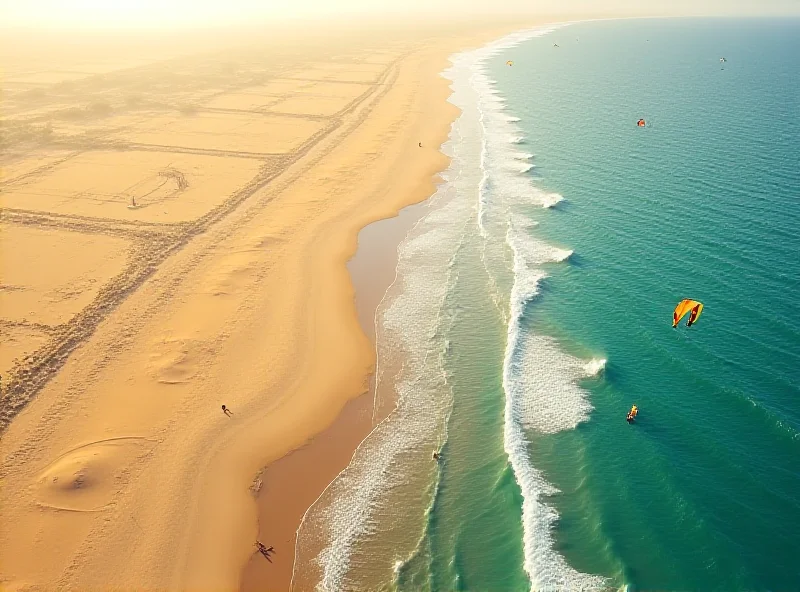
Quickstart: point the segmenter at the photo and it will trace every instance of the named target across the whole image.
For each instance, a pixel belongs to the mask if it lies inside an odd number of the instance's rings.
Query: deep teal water
[[[561,492],[550,500],[561,516],[555,531],[556,546],[574,568],[643,590],[800,590],[800,20],[640,20],[575,24],[512,48],[490,60],[490,70],[527,140],[521,148],[534,154],[536,185],[565,196],[553,210],[529,209],[539,224],[530,233],[575,252],[567,265],[553,266],[539,296],[526,310],[531,329],[555,337],[565,350],[584,356],[599,353],[608,360],[603,378],[586,383],[594,411],[577,429],[531,439],[531,460]],[[703,301],[706,309],[695,327],[671,329],[671,309],[685,296]],[[633,402],[642,409],[636,425],[627,425],[624,415]],[[649,124],[642,130],[633,124],[642,116]]]

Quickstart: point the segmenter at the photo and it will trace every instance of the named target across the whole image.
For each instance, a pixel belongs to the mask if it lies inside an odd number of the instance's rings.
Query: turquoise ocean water
[[[800,590],[800,20],[652,20],[586,22],[520,34],[453,59],[453,102],[463,109],[445,149],[454,159],[428,211],[399,249],[398,277],[376,316],[379,358],[377,408],[394,408],[358,450],[350,466],[310,511],[301,531],[297,563],[325,589],[460,590],[577,590],[627,587],[631,590]],[[704,301],[705,311],[695,326],[671,329],[672,308],[686,297]],[[635,425],[626,424],[625,414],[634,402],[642,410]],[[432,449],[442,450],[439,463],[431,460]]]

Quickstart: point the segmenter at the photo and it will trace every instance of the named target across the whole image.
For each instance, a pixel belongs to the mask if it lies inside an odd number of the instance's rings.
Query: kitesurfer
[[[646,123],[647,122],[643,119],[639,119],[637,122],[637,126],[640,127],[645,127]]]
[[[223,404],[221,407],[224,414],[229,417],[232,416],[232,413],[229,408],[225,407],[227,406]]]
[[[626,419],[628,423],[632,423],[638,414],[638,409],[636,405],[633,405],[631,409],[627,415]]]

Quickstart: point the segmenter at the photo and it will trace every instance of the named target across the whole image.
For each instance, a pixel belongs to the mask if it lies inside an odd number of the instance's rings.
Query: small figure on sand
[[[419,143],[419,147],[422,147],[422,143],[420,141]]]
[[[440,460],[441,456],[439,452],[438,451],[434,451],[432,455],[432,458],[437,461]]]
[[[221,407],[223,412],[226,416],[230,417],[233,415],[231,410],[228,408],[223,404]]]
[[[256,541],[255,545],[260,553],[272,564],[272,561],[270,557],[270,553],[275,553],[273,545],[268,548],[262,543],[260,541]]]

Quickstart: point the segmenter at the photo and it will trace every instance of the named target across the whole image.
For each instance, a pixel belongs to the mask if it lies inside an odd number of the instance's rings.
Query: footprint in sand
[[[154,343],[148,366],[149,373],[154,376],[158,382],[166,384],[180,384],[189,382],[195,375],[197,371],[196,355],[192,350],[188,341],[182,340],[159,340]]]
[[[203,279],[203,291],[214,296],[225,296],[238,293],[251,283],[256,275],[257,269],[252,260],[253,256],[249,253],[238,253],[227,258],[224,264],[216,268]]]
[[[60,456],[37,476],[35,499],[40,506],[57,510],[84,512],[101,511],[109,504],[122,485],[122,474],[135,460],[148,452],[150,448],[150,442],[143,438],[128,437],[100,441],[84,445],[71,450]]]

